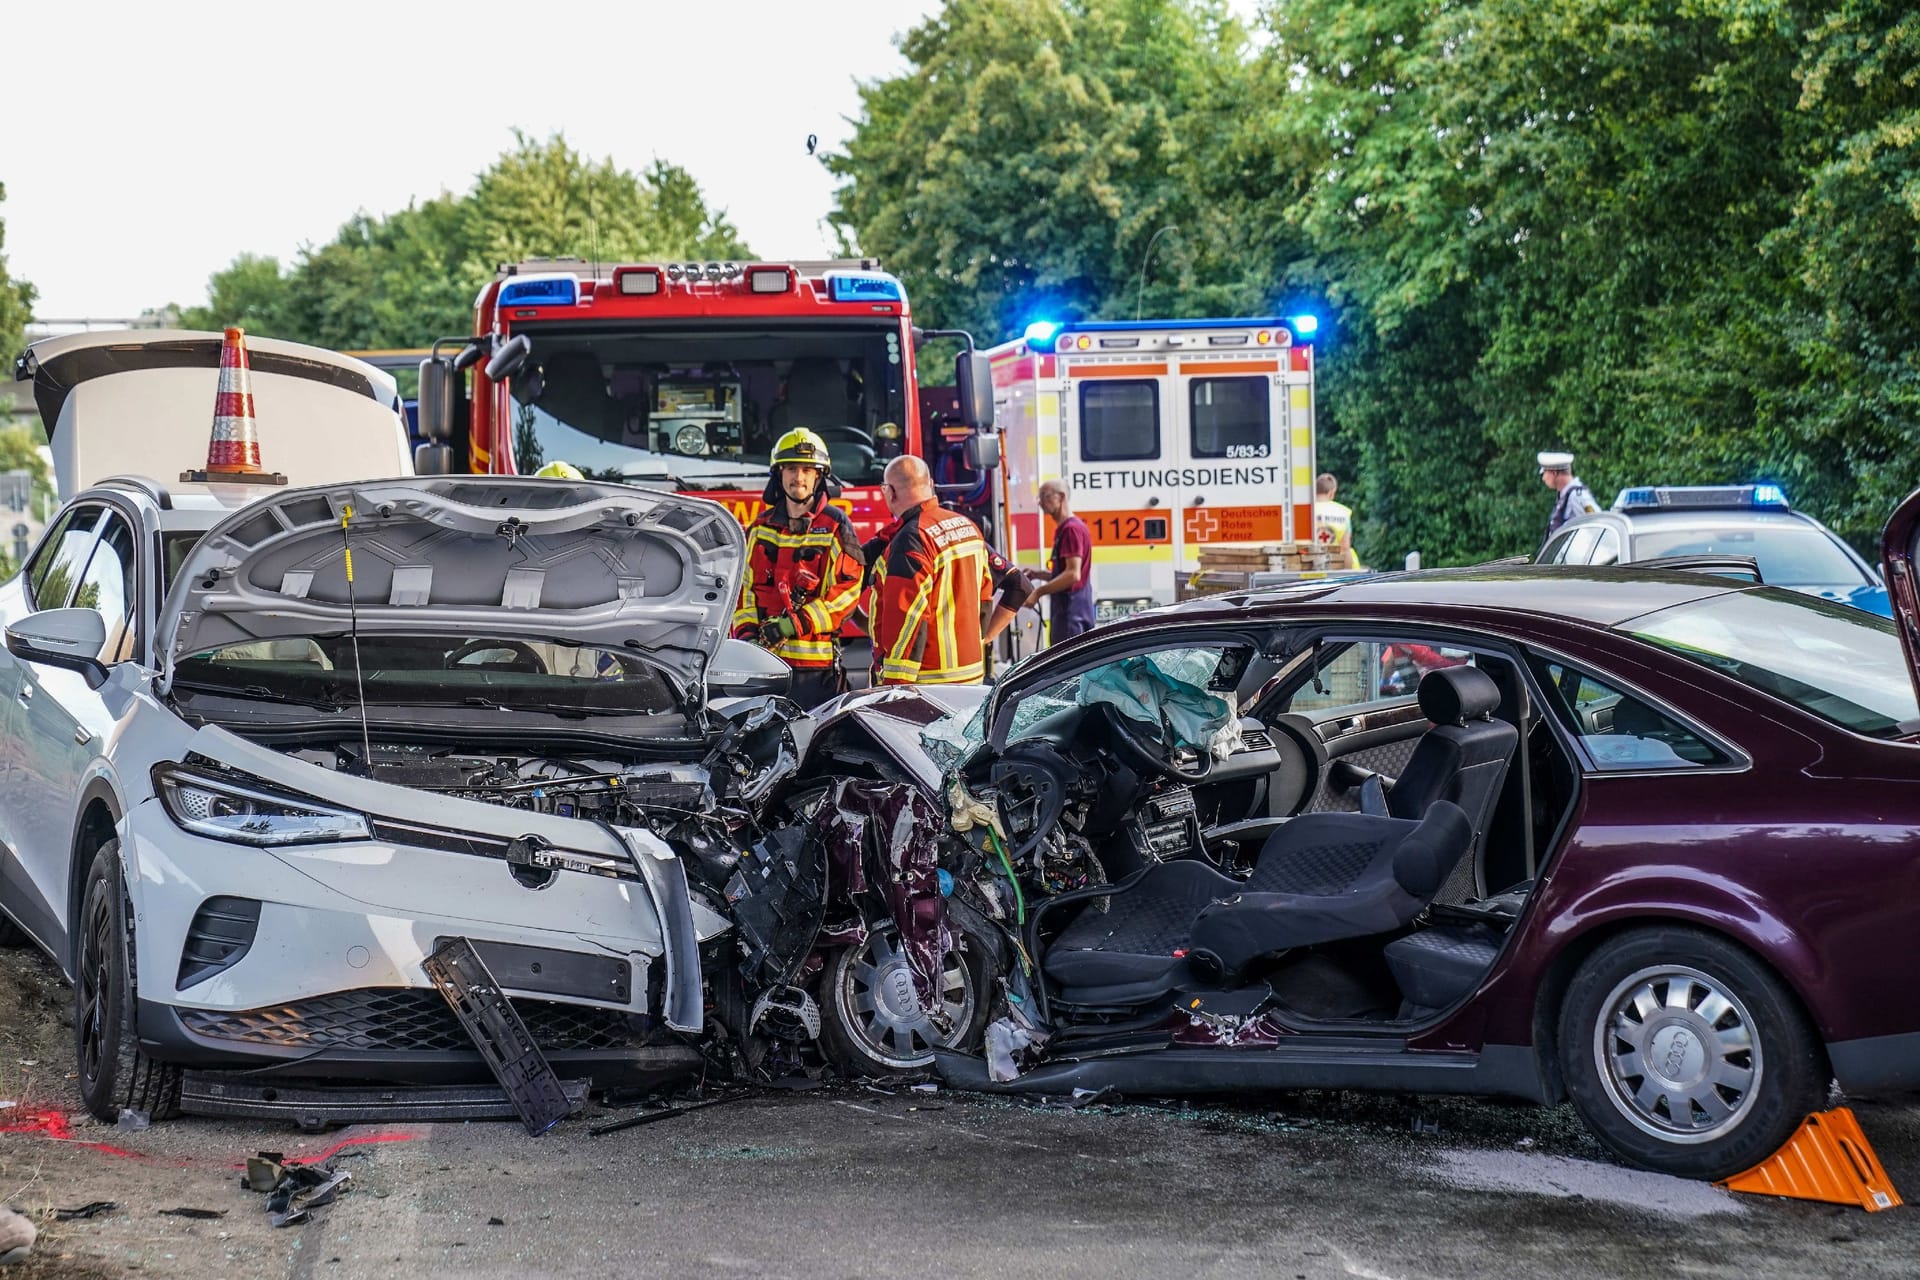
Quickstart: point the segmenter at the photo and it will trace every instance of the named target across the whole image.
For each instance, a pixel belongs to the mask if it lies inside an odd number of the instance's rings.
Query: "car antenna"
[[[343,506],[341,521],[345,577],[350,609],[350,632],[356,688],[356,699],[362,732],[363,746],[362,763],[368,777],[372,777],[370,737],[364,692],[364,686],[357,627],[357,602],[355,593],[350,541],[348,530],[353,509],[349,503]]]

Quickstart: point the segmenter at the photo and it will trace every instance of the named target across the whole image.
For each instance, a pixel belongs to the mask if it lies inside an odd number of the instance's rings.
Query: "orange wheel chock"
[[[1872,1213],[1904,1204],[1873,1151],[1850,1108],[1841,1108],[1810,1114],[1784,1146],[1756,1167],[1715,1184],[1729,1190],[1847,1205],[1855,1204]]]

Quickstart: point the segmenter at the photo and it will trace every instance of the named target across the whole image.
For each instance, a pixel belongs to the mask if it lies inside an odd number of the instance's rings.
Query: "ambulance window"
[[[1083,381],[1080,390],[1081,455],[1085,461],[1116,461],[1150,459],[1160,457],[1158,386],[1153,380],[1102,381]]]
[[[1266,379],[1260,377],[1238,377],[1230,378],[1195,378],[1190,386],[1192,456],[1210,458],[1247,458],[1268,456],[1271,450],[1269,391]]]

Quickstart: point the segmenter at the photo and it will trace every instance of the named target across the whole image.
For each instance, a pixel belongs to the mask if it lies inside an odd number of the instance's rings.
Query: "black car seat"
[[[1462,808],[1471,824],[1476,858],[1520,735],[1514,725],[1493,717],[1501,702],[1500,686],[1486,673],[1468,665],[1431,670],[1419,681],[1418,700],[1422,713],[1434,725],[1420,739],[1402,772],[1383,793],[1371,778],[1362,790],[1362,811],[1409,819],[1421,818],[1436,801],[1446,800]]]
[[[1264,845],[1252,875],[1242,883],[1196,860],[1154,865],[1113,890],[1108,912],[1085,911],[1045,950],[1042,967],[1060,1001],[1072,1004],[1144,1004],[1192,980],[1234,985],[1254,960],[1286,949],[1395,931],[1417,917],[1469,846],[1473,828],[1457,805],[1437,800],[1420,821],[1347,813],[1318,813],[1297,818],[1275,832]]]
[[[802,357],[794,360],[786,381],[784,396],[769,409],[768,416],[769,432],[776,440],[792,428],[805,427],[819,432],[832,443],[831,429],[857,425],[857,406],[848,393],[847,380],[836,361],[815,357]]]

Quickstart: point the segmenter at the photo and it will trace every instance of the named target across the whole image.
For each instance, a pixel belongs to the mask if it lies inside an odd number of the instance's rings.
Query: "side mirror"
[[[416,476],[444,475],[452,472],[451,448],[447,445],[443,444],[422,443],[414,448],[414,472]]]
[[[792,683],[792,669],[780,658],[758,646],[743,640],[729,638],[722,641],[719,650],[707,672],[709,697],[745,697],[788,694]]]
[[[418,427],[421,437],[430,445],[442,444],[449,439],[452,431],[454,398],[458,391],[458,378],[451,359],[443,357],[430,357],[419,364]]]
[[[977,431],[987,430],[994,425],[994,407],[991,364],[986,353],[971,349],[961,353],[955,360],[955,384],[963,423]]]
[[[968,437],[965,443],[965,460],[969,468],[977,472],[992,470],[1000,466],[1002,458],[1001,439],[998,434],[989,431],[974,434]]]
[[[59,608],[27,615],[4,630],[7,651],[23,661],[77,671],[85,675],[90,688],[99,688],[107,677],[107,667],[98,658],[106,642],[105,620],[98,611],[86,608]]]
[[[485,372],[488,379],[497,382],[512,376],[524,365],[531,352],[532,346],[531,339],[523,333],[515,337],[500,347],[486,363]]]

